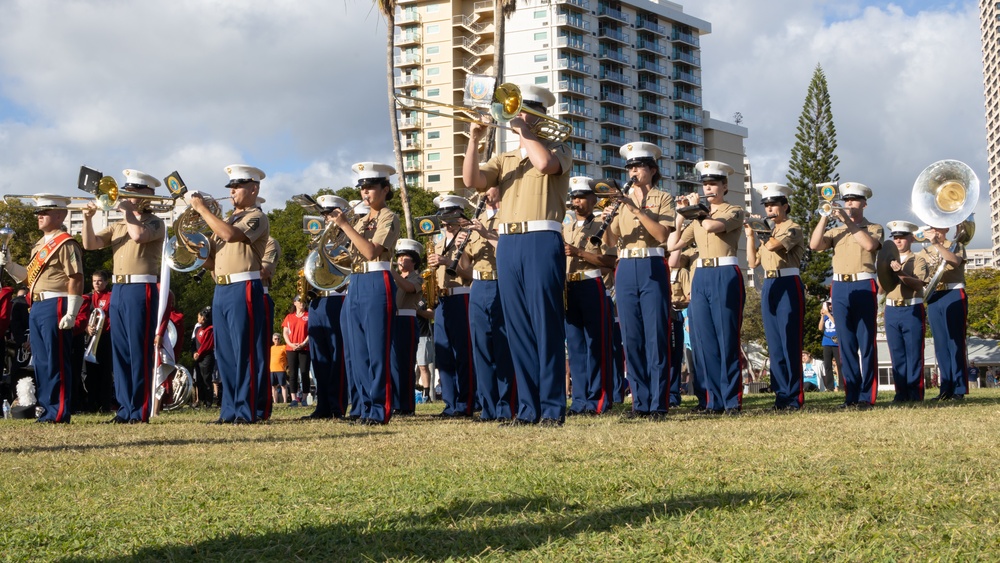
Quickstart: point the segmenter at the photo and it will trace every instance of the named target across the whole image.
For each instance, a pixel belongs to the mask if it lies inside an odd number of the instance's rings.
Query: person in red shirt
[[[310,365],[308,327],[308,312],[305,304],[300,297],[296,296],[293,303],[294,311],[288,314],[282,322],[282,332],[286,345],[286,354],[292,399],[290,406],[298,406],[312,389],[309,374]]]
[[[214,348],[214,332],[212,324],[212,309],[209,305],[198,313],[198,321],[199,325],[194,334],[196,346],[193,356],[196,366],[196,375],[195,380],[197,392],[197,403],[199,407],[211,408],[216,396],[213,383],[215,380],[214,375],[216,370]]]
[[[111,344],[109,314],[111,295],[109,284],[110,274],[104,270],[95,270],[91,277],[93,291],[86,295],[74,328],[74,339],[76,334],[86,334],[86,341],[95,336],[95,328],[88,325],[90,317],[94,308],[99,308],[104,311],[104,322],[95,352],[96,363],[84,362],[82,366],[84,383],[87,393],[88,403],[85,410],[96,412],[115,412],[119,409],[114,395],[113,364],[111,352]],[[84,349],[81,344],[78,354],[83,362]]]

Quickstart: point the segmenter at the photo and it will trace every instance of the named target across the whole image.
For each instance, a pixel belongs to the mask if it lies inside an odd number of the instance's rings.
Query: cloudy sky
[[[122,168],[137,168],[161,177],[176,168],[190,186],[219,194],[226,179],[221,167],[236,162],[253,163],[269,172],[261,194],[277,203],[294,193],[351,184],[350,164],[364,159],[392,162],[385,93],[385,23],[369,2],[308,0],[144,0],[0,0],[0,192],[21,194],[47,191],[74,195],[79,165],[86,164],[119,177]],[[910,219],[900,202],[908,202],[913,180],[927,164],[947,157],[970,163],[983,181],[979,233],[972,246],[988,246],[985,130],[978,9],[976,0],[700,0],[684,2],[686,12],[712,23],[713,33],[702,38],[704,105],[715,117],[727,119],[739,111],[750,134],[745,144],[758,182],[783,180],[803,99],[815,65],[822,65],[828,78],[838,135],[841,180],[866,182],[875,192],[868,213],[875,220]]]

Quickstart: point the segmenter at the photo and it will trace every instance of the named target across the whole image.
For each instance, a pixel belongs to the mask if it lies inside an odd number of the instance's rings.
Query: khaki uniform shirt
[[[721,221],[725,224],[725,231],[721,233],[709,233],[698,220],[690,222],[681,235],[680,242],[688,244],[696,242],[700,259],[736,256],[743,225],[745,212],[742,208],[724,202],[714,211],[709,214],[708,218]]]
[[[267,241],[262,259],[262,270],[266,270],[272,277],[275,272],[278,260],[280,259],[281,253],[280,245],[274,237],[268,236]]]
[[[900,261],[902,266],[901,273],[926,281],[931,276],[928,272],[928,266],[924,252],[916,253],[912,252],[904,257],[901,256]],[[922,292],[913,289],[903,283],[899,283],[892,291],[887,293],[886,300],[892,300],[911,299],[915,297],[922,297]]]
[[[151,213],[142,213],[138,221],[153,234],[151,240],[141,244],[136,242],[129,236],[126,223],[122,221],[111,224],[96,234],[102,248],[110,246],[113,252],[113,275],[150,275],[159,276],[162,251],[162,244],[165,234],[165,228],[163,220]]]
[[[612,233],[618,237],[617,248],[648,248],[657,247],[661,245],[646,229],[637,217],[622,205],[610,226]],[[675,218],[675,204],[673,196],[666,192],[656,189],[652,189],[647,194],[641,205],[643,212],[651,216],[657,223],[672,229]]]
[[[391,261],[400,230],[398,216],[388,208],[382,208],[374,218],[369,219],[370,215],[358,218],[353,226],[355,230],[365,238],[375,244],[381,245],[383,252],[373,261]],[[349,251],[352,266],[357,266],[369,260],[351,244]]]
[[[397,287],[396,294],[396,302],[397,310],[409,309],[416,310],[423,297],[421,292],[423,280],[419,271],[413,271],[406,275],[401,277],[415,286],[416,291],[412,293],[407,292],[400,287]]]
[[[563,225],[563,236],[565,243],[584,251],[600,255],[605,253],[606,245],[602,243],[596,245],[590,241],[590,237],[596,235],[603,223],[592,215],[587,221],[574,221]],[[566,257],[566,274],[578,273],[601,268],[599,266],[592,264],[581,257]]]
[[[960,244],[954,253],[963,259],[963,264],[958,267],[946,262],[945,270],[938,283],[952,284],[953,283],[965,283],[965,264],[964,260],[967,258],[965,246]],[[928,245],[918,254],[922,254],[927,264],[927,271],[923,280],[929,282],[931,277],[935,274],[940,265],[943,260],[940,256],[939,250],[934,245]]]
[[[680,310],[688,307],[690,301],[693,261],[698,255],[696,250],[692,248],[688,248],[683,251],[679,259],[679,264],[674,268],[670,270],[671,280],[671,302],[674,310]]]
[[[260,271],[263,257],[269,234],[269,223],[267,217],[260,208],[253,208],[240,212],[234,213],[227,219],[227,223],[242,231],[249,241],[228,243],[216,236],[211,237],[215,258],[214,273],[216,277],[236,273]]]
[[[803,231],[799,225],[788,219],[781,223],[776,225],[772,231],[772,239],[780,242],[782,246],[776,250],[770,250],[762,245],[758,249],[762,267],[766,270],[777,270],[787,268],[799,268],[806,250]]]
[[[459,230],[454,237],[444,232],[435,237],[434,253],[444,256],[445,264],[436,268],[435,273],[437,280],[438,290],[471,285],[458,275],[449,275],[446,270],[447,265],[452,261],[457,259],[456,253],[458,244],[456,242],[457,237],[463,232]]]
[[[463,253],[470,258],[472,270],[482,273],[491,273],[496,271],[496,263],[495,248],[488,240],[477,233],[472,232],[470,241],[466,246]],[[499,213],[490,218],[480,219],[486,229],[491,231],[496,229],[498,222]]]
[[[865,218],[858,228],[866,229],[870,235],[878,244],[875,250],[871,252],[864,251],[852,233],[843,225],[831,229],[824,234],[823,240],[832,246],[833,250],[832,266],[834,273],[839,275],[863,273],[875,273],[875,257],[883,239],[884,231],[882,225],[871,223]]]
[[[47,260],[44,268],[37,279],[33,287],[28,289],[34,293],[47,292],[67,292],[69,288],[69,281],[71,276],[83,273],[82,246],[74,239],[70,239],[59,246],[51,257]],[[48,243],[44,236],[33,246],[31,260],[33,261],[38,252]]]
[[[534,220],[549,220],[561,222],[565,213],[565,203],[568,193],[569,180],[572,164],[572,153],[564,143],[542,142],[559,161],[561,166],[561,173],[557,175],[547,175],[535,169],[530,160],[522,154],[520,149],[496,155],[479,169],[486,176],[487,187],[498,186],[500,193],[500,221],[504,223]]]

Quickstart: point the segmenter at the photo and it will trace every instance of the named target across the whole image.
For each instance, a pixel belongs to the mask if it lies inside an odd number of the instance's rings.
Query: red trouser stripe
[[[58,369],[60,385],[59,398],[59,406],[55,420],[58,422],[62,421],[67,407],[67,403],[65,395],[67,386],[69,383],[66,379],[66,366],[64,362],[64,341],[61,330],[57,329],[56,334],[56,338],[58,349]],[[56,305],[57,311],[57,319],[61,319],[65,315],[64,306],[68,304],[67,298],[59,298]]]
[[[391,335],[387,334],[384,338],[385,344],[383,365],[385,381],[385,398],[383,422],[387,424],[391,416],[392,406],[392,388],[391,365]],[[385,319],[386,323],[384,326],[391,327],[394,315],[394,295],[392,289],[390,273],[383,271],[383,277],[386,295],[386,315]]]
[[[256,350],[258,344],[254,338],[255,331],[254,322],[254,315],[252,297],[252,282],[244,281],[245,289],[245,298],[248,314],[247,316],[249,325],[247,346],[245,349],[249,351],[249,396],[248,398],[251,421],[252,422],[257,420],[256,407],[256,398],[257,388],[256,381],[257,369],[254,361]]]

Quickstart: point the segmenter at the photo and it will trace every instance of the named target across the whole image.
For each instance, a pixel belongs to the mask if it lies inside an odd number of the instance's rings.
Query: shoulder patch
[[[248,219],[247,224],[250,230],[256,231],[260,225],[260,219],[256,217]]]

